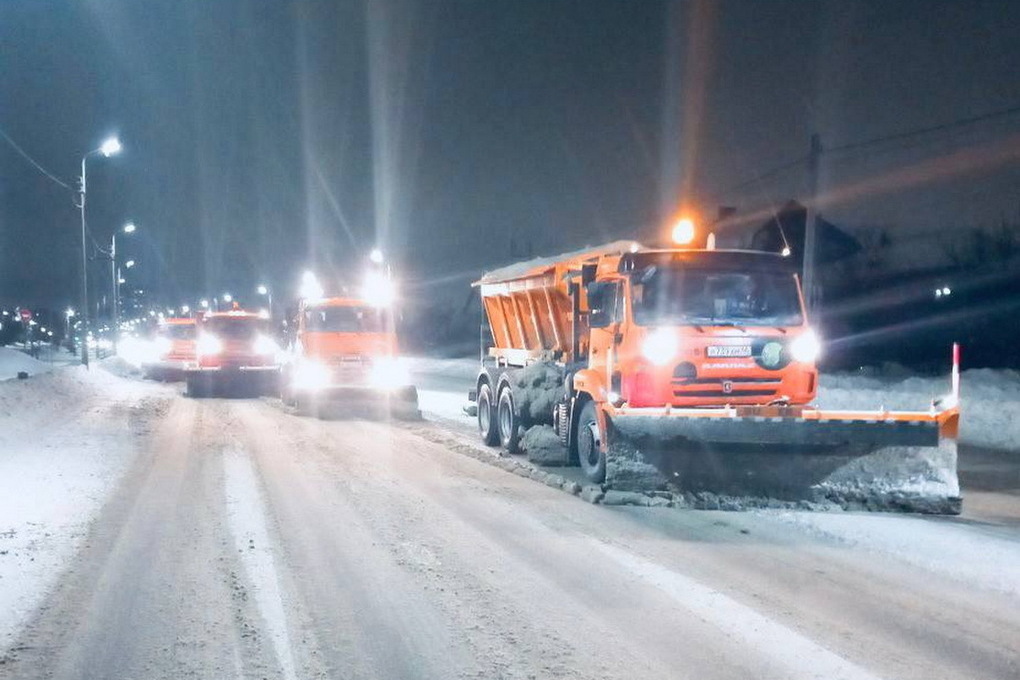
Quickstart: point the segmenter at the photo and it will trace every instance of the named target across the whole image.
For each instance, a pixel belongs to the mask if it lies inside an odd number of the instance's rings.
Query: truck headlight
[[[219,354],[223,348],[222,341],[216,336],[209,334],[201,334],[196,341],[196,354],[200,356],[206,356]]]
[[[375,387],[383,389],[393,389],[405,386],[410,383],[409,373],[403,362],[399,359],[391,357],[387,357],[373,361],[369,377],[370,384]]]
[[[814,330],[809,328],[794,339],[790,346],[790,352],[794,360],[803,363],[814,363],[819,357],[821,353],[821,343],[817,335]]]
[[[173,347],[172,341],[168,338],[160,336],[156,338],[153,342],[152,348],[156,358],[160,358],[169,354]]]
[[[295,389],[312,391],[328,387],[330,380],[330,371],[329,367],[319,361],[304,360],[295,363],[292,376],[292,385]]]
[[[664,366],[674,359],[678,350],[678,344],[676,336],[672,329],[659,329],[652,332],[644,339],[641,349],[643,357],[656,366]]]
[[[265,355],[276,355],[281,351],[279,345],[270,337],[263,335],[258,335],[255,340],[253,347],[256,354]]]

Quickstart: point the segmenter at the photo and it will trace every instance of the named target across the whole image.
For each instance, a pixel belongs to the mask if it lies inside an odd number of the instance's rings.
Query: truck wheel
[[[495,446],[499,444],[499,434],[496,425],[495,411],[492,393],[490,386],[486,383],[481,385],[478,392],[477,401],[477,420],[479,429],[483,442],[489,446]]]
[[[511,388],[506,387],[501,392],[497,409],[497,420],[500,444],[511,454],[520,453],[519,440],[519,434],[520,420],[516,413]]]
[[[203,376],[189,376],[186,381],[187,391],[188,396],[194,398],[201,398],[207,396],[207,389],[206,381],[202,380]]]
[[[596,407],[593,401],[587,401],[582,408],[580,415],[577,421],[577,430],[574,435],[577,443],[578,460],[583,472],[588,479],[596,483],[601,483],[605,480],[606,472],[606,458],[601,446],[602,438],[599,428]]]

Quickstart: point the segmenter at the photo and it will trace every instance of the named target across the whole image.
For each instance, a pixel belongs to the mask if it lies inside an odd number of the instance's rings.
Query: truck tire
[[[493,400],[492,390],[488,383],[483,383],[479,389],[477,399],[477,420],[480,434],[484,443],[489,446],[495,446],[500,443],[495,414],[496,409]]]
[[[510,454],[520,453],[519,439],[520,419],[516,411],[511,387],[507,386],[501,391],[497,411],[497,421],[500,443]]]
[[[208,386],[207,382],[202,375],[189,375],[186,380],[186,385],[187,395],[192,398],[202,398],[208,396]]]
[[[592,482],[601,484],[606,478],[606,458],[601,446],[602,438],[599,428],[595,403],[589,400],[585,402],[577,421],[575,439],[577,446],[578,460],[584,474]]]

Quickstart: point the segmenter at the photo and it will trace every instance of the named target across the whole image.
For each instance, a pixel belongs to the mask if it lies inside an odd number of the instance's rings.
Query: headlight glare
[[[790,346],[790,351],[793,358],[797,361],[803,363],[814,363],[819,357],[821,353],[821,342],[817,335],[813,329],[808,329],[795,338]]]
[[[656,366],[664,366],[674,359],[678,350],[678,342],[675,333],[670,329],[659,329],[650,333],[644,340],[642,344],[642,356]]]

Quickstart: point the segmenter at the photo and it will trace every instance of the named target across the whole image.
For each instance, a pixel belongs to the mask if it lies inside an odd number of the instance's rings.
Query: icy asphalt
[[[1013,678],[1020,676],[1020,502],[1014,457],[976,449],[964,455],[963,484],[967,500],[962,518],[927,518],[849,513],[733,513],[597,506],[463,455],[457,448],[470,444],[471,422],[455,415],[466,388],[458,367],[435,363],[421,375],[426,423],[408,425],[363,418],[324,421],[292,415],[272,400],[187,399],[177,386],[155,385],[94,370],[68,369],[20,383],[0,383],[0,639],[0,678]]]

